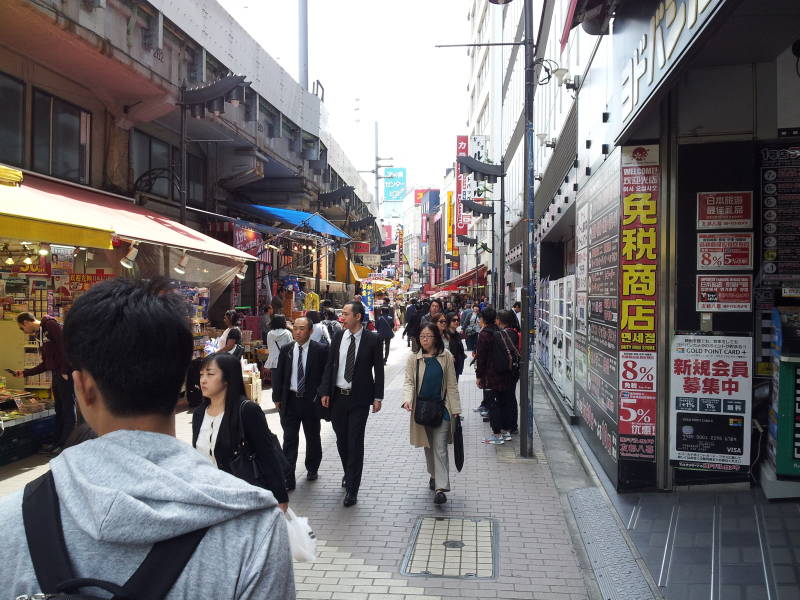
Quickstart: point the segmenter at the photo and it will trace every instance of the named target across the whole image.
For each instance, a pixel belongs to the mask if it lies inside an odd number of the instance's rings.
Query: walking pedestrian
[[[419,336],[421,348],[420,352],[410,355],[406,365],[403,408],[410,412],[410,443],[415,447],[424,447],[427,469],[430,477],[428,486],[435,492],[434,503],[443,505],[447,500],[445,493],[450,491],[448,444],[452,444],[454,423],[460,416],[461,408],[453,356],[447,349],[438,327],[430,323],[423,326]],[[433,425],[418,424],[415,419],[417,403],[423,398],[443,405],[443,413],[441,422]]]
[[[226,353],[217,353],[206,358],[201,366],[200,385],[205,402],[192,414],[192,445],[218,468],[228,473],[232,473],[231,463],[235,457],[243,433],[250,450],[255,452],[257,464],[264,480],[264,487],[272,492],[284,512],[288,506],[288,496],[285,484],[285,475],[280,465],[275,462],[270,440],[271,434],[263,412],[259,405],[248,400],[245,394],[241,362],[235,357]]]
[[[458,330],[460,319],[458,313],[452,312],[445,317],[440,317],[437,321],[437,325],[442,335],[445,344],[445,348],[453,355],[457,381],[463,372],[466,356],[464,348],[462,336]]]
[[[505,350],[499,329],[495,323],[496,319],[496,312],[491,306],[481,310],[481,320],[482,328],[478,338],[476,353],[476,383],[479,388],[489,393],[485,395],[485,399],[488,403],[490,424],[493,435],[485,439],[483,443],[500,444],[511,439],[510,431],[513,423],[509,417],[510,409],[508,400],[510,389],[512,394],[517,381],[511,377],[509,370],[502,370],[503,362],[507,359]]]
[[[376,333],[367,331],[363,325],[366,311],[360,301],[346,303],[342,313],[344,330],[338,333],[332,343],[327,363],[319,389],[322,407],[331,408],[331,419],[337,439],[337,446],[344,472],[342,486],[347,490],[343,503],[346,508],[356,504],[363,468],[365,428],[371,405],[373,414],[379,412],[382,406],[384,387],[384,368],[379,340]]]
[[[126,587],[119,597],[151,597],[153,583],[167,599],[194,597],[201,581],[203,598],[295,598],[293,570],[286,525],[273,495],[223,472],[187,444],[175,438],[175,404],[192,354],[193,340],[184,301],[161,283],[117,279],[97,284],[76,300],[66,318],[62,336],[81,413],[99,437],[69,448],[50,462],[50,470],[19,492],[0,498],[0,529],[3,533],[0,563],[14,566],[0,570],[0,587],[6,597],[38,597],[65,591],[72,597],[96,591],[82,586],[101,580],[120,586],[137,570],[138,582],[151,587]],[[167,561],[143,562],[151,551],[160,554],[172,550]],[[65,579],[75,583],[64,590],[53,589]]]
[[[418,339],[417,338],[419,334],[421,325],[421,321],[423,314],[421,307],[415,303],[410,306],[406,316],[406,327],[404,333],[408,341],[410,341],[412,352],[415,353],[419,351]]]
[[[260,320],[261,336],[262,341],[266,346],[267,342],[267,336],[270,329],[271,323],[272,318],[274,314],[274,306],[271,302],[264,305],[262,315]]]
[[[480,319],[480,308],[474,304],[466,319],[467,320],[462,320],[462,327],[466,340],[466,346],[468,351],[472,352],[473,358],[474,358],[477,345],[478,336],[481,330]]]
[[[500,336],[494,341],[501,344],[500,353],[495,355],[502,359],[499,371],[512,379],[511,385],[503,392],[499,393],[503,423],[500,428],[504,427],[512,434],[518,434],[519,408],[515,392],[516,384],[519,378],[519,366],[520,354],[519,347],[521,338],[516,317],[512,311],[502,310],[497,313],[496,325],[497,323]]]
[[[277,369],[280,350],[284,345],[291,343],[292,339],[292,334],[287,328],[286,318],[282,315],[274,315],[271,324],[271,328],[267,337],[267,349],[268,353],[264,367],[270,369],[271,376],[274,376],[274,370]]]
[[[328,357],[328,345],[313,340],[311,322],[307,317],[300,317],[293,322],[293,334],[294,342],[286,345],[281,348],[273,382],[273,400],[280,413],[283,432],[283,452],[289,464],[289,471],[286,476],[286,487],[289,492],[296,488],[295,472],[299,445],[299,432],[302,424],[306,444],[305,463],[307,480],[314,481],[318,479],[318,471],[322,458],[322,448],[320,434],[320,415],[316,401],[316,394]]]
[[[391,342],[394,336],[395,322],[391,315],[391,309],[387,307],[379,309],[379,315],[376,319],[376,330],[384,350],[383,359],[384,366],[387,364]]]
[[[435,323],[439,316],[444,314],[443,305],[441,300],[437,299],[433,299],[430,303],[428,313],[423,316],[420,325],[423,326],[428,323]]]
[[[332,339],[327,327],[322,322],[322,315],[317,310],[308,310],[305,316],[310,322],[311,326],[311,339],[316,342],[327,345],[329,345]]]
[[[49,371],[51,375],[51,386],[54,400],[55,418],[55,429],[51,443],[43,447],[44,451],[54,454],[60,453],[76,424],[76,418],[73,381],[64,350],[62,326],[52,317],[44,316],[39,321],[29,311],[18,314],[16,319],[19,328],[25,335],[37,335],[42,360],[37,366],[15,372],[16,377],[31,377]]]
[[[327,329],[331,342],[336,333],[342,329],[342,324],[338,321],[334,308],[328,307],[323,310],[323,318],[322,323]]]

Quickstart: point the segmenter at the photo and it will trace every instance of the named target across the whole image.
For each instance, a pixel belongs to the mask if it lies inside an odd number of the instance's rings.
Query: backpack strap
[[[46,593],[54,593],[61,582],[74,579],[75,575],[69,559],[62,527],[59,505],[52,472],[48,472],[25,485],[22,506],[23,520],[29,551],[37,580],[42,591]]]

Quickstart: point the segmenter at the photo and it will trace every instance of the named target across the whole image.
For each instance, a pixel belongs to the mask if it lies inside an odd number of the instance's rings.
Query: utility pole
[[[498,309],[505,309],[505,262],[506,258],[505,253],[505,183],[505,164],[504,156],[501,160],[501,171],[503,174],[500,179],[500,236],[499,265],[497,281],[499,296]]]

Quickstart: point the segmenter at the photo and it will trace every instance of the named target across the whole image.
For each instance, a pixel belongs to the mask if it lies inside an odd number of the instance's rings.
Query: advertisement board
[[[697,233],[697,271],[740,270],[753,270],[753,233]]]
[[[753,191],[727,191],[723,192],[701,192],[697,194],[697,230],[722,229],[746,229],[752,227],[753,199]]]
[[[748,312],[752,310],[752,275],[696,275],[696,311],[701,312]]]
[[[737,336],[706,336],[678,335],[673,339],[671,352],[670,409],[670,461],[677,461],[679,467],[709,470],[738,471],[750,464],[752,385],[751,363],[753,338]]]
[[[351,246],[352,252],[358,254],[368,254],[370,251],[370,243],[362,241],[352,241]]]
[[[763,265],[763,280],[777,286],[785,281],[795,288],[800,280],[800,231],[797,225],[800,220],[800,144],[795,144],[761,148],[761,209],[763,233],[761,238]]]
[[[467,187],[466,176],[461,172],[460,164],[456,161],[455,168],[456,199],[455,203],[456,213],[456,235],[467,235],[468,231],[468,227],[471,221],[471,215],[464,213],[462,201],[467,199]],[[469,137],[465,136],[457,136],[457,143],[456,156],[469,156]]]
[[[401,202],[406,194],[406,168],[400,167],[385,167],[383,175],[384,199],[387,202]]]

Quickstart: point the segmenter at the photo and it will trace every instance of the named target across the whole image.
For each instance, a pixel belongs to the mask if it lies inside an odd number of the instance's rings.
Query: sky
[[[325,104],[330,116],[330,127],[335,138],[358,170],[374,169],[374,122],[379,123],[379,156],[393,158],[384,164],[407,168],[408,188],[440,187],[446,170],[455,161],[455,136],[466,134],[468,60],[465,48],[436,49],[435,44],[469,43],[466,17],[471,0],[308,0],[309,28],[309,82],[320,81],[325,91]],[[297,81],[298,77],[298,0],[217,0]],[[374,181],[367,172],[363,177],[371,187]]]

